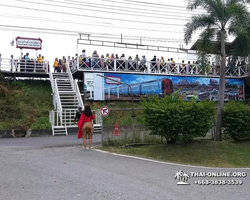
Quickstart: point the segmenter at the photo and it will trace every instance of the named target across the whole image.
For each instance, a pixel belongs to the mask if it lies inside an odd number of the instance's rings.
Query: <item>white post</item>
[[[147,67],[147,72],[150,73],[151,71],[150,67],[151,63],[150,61],[146,63]]]
[[[113,59],[114,67],[114,71],[118,71],[116,70],[117,68],[116,63],[117,65],[117,59]]]
[[[108,99],[110,99],[110,85],[108,85]]]
[[[79,58],[77,54],[77,59],[76,60],[77,64],[76,62],[77,70],[79,70]]]
[[[199,64],[195,64],[195,70],[196,72],[194,73],[199,74],[198,67]]]
[[[119,99],[119,85],[117,85],[117,99]]]

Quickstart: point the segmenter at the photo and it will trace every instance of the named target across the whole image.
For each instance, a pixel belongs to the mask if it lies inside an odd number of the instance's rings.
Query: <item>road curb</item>
[[[136,156],[132,156],[128,155],[115,153],[107,151],[105,151],[98,149],[91,149],[98,152],[112,155],[122,157],[136,159],[144,161],[152,162],[160,164],[169,165],[184,167],[196,168],[205,169],[219,169],[236,170],[249,170],[249,168],[225,168],[211,167],[197,166],[181,164],[168,162],[161,161],[150,159],[145,158]]]

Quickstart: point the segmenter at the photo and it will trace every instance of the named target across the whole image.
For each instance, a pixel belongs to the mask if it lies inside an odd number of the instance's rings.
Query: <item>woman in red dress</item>
[[[91,149],[92,143],[93,132],[94,130],[92,120],[96,119],[95,118],[95,116],[92,112],[90,106],[86,105],[88,106],[85,106],[83,113],[82,113],[80,118],[78,122],[78,129],[79,127],[78,135],[78,139],[81,138],[83,138],[83,148],[86,149],[87,143],[87,139],[89,139],[89,149]]]

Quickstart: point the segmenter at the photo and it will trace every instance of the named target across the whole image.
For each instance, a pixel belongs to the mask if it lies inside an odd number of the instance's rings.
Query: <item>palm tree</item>
[[[184,173],[183,176],[183,180],[184,182],[189,181],[187,180],[191,177],[186,173]]]
[[[216,132],[214,140],[219,141],[221,140],[222,110],[224,106],[225,80],[226,56],[225,45],[225,41],[228,35],[231,34],[235,36],[239,36],[244,35],[245,38],[250,36],[242,33],[247,33],[247,31],[249,14],[247,10],[246,5],[250,0],[189,0],[187,8],[189,10],[200,8],[204,9],[206,13],[199,14],[192,16],[189,22],[185,26],[184,39],[187,45],[189,41],[190,41],[194,32],[200,29],[202,29],[200,36],[202,48],[206,50],[211,47],[211,40],[216,39],[221,42],[221,58],[220,75],[219,98],[219,103],[217,111],[217,121]]]
[[[183,174],[184,172],[181,170],[177,171],[177,173],[175,175],[175,179],[178,179],[180,182],[182,180]]]

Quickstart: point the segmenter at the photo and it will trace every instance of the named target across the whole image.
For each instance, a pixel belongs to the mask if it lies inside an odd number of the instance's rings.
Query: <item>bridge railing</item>
[[[47,61],[43,61],[42,63],[38,63],[37,60],[35,60],[29,59],[31,60],[25,59],[20,59],[22,60],[16,59],[12,59],[0,58],[0,70],[14,73],[17,72],[32,73],[36,72],[37,73],[44,73],[48,74],[50,69],[49,68],[49,62]]]
[[[138,61],[134,60],[116,59],[92,58],[90,57],[83,60],[82,61],[78,59],[73,68],[73,70],[96,71],[102,70],[102,71],[125,72],[135,72],[155,74],[184,75],[188,75],[193,76],[197,75],[210,76],[219,76],[220,72],[220,66],[213,64],[181,63],[177,63],[154,61],[150,61],[142,60]],[[249,73],[249,68],[250,64],[246,64],[242,66],[233,66],[229,64],[225,68],[226,76],[232,76],[236,77],[247,76]]]

